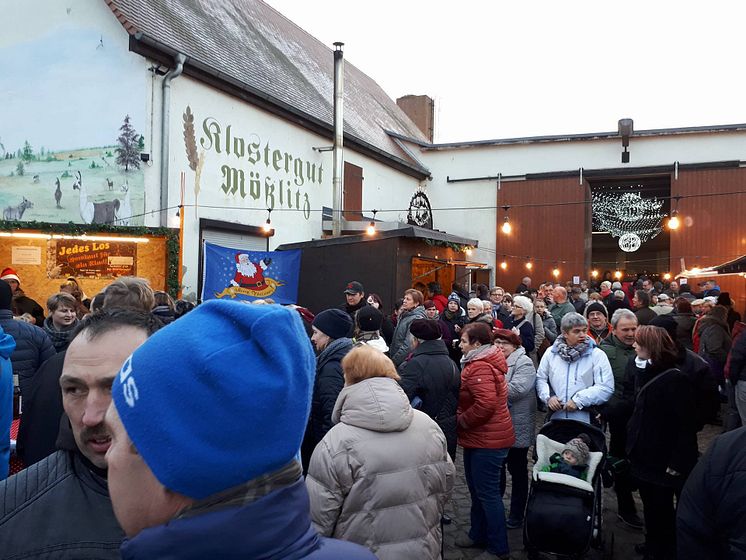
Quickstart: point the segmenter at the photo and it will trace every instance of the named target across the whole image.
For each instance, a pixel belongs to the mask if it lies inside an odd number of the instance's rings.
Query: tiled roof
[[[188,56],[187,65],[192,60],[250,88],[263,93],[280,106],[288,106],[330,126],[333,122],[333,60],[332,49],[315,38],[268,5],[258,0],[105,0],[130,35],[145,37]],[[416,170],[424,170],[388,135],[387,130],[423,141],[425,136],[376,82],[345,60],[344,107],[345,135],[361,141]]]

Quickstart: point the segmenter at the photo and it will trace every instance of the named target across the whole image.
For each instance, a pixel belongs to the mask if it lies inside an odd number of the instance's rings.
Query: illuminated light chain
[[[629,252],[633,252],[640,248],[642,243],[657,236],[662,230],[662,219],[664,215],[659,212],[664,202],[656,198],[648,199],[643,199],[639,193],[626,192],[620,195],[615,193],[602,192],[592,195],[593,222],[599,229],[607,231],[614,237],[619,237],[619,245],[622,250]]]

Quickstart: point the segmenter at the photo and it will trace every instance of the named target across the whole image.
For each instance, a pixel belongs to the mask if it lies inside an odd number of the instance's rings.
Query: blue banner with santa
[[[298,283],[301,255],[301,250],[262,252],[230,248],[204,242],[202,301],[213,299],[253,300],[270,298],[280,304],[293,304],[297,302]]]

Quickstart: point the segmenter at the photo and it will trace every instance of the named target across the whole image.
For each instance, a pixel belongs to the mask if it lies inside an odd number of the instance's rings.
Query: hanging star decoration
[[[662,220],[664,216],[660,211],[664,202],[656,198],[644,199],[639,192],[625,192],[621,194],[609,192],[597,192],[592,197],[593,222],[595,226],[602,231],[607,231],[614,237],[619,237],[619,247],[626,252],[633,252],[639,249],[641,244],[657,236],[662,230]]]

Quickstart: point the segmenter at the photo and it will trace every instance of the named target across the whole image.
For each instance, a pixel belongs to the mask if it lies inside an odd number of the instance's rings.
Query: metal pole
[[[343,169],[344,165],[343,146],[343,93],[344,89],[343,78],[344,73],[343,42],[334,42],[334,122],[333,173],[333,199],[332,203],[333,215],[333,237],[341,236],[342,226],[343,184]]]

